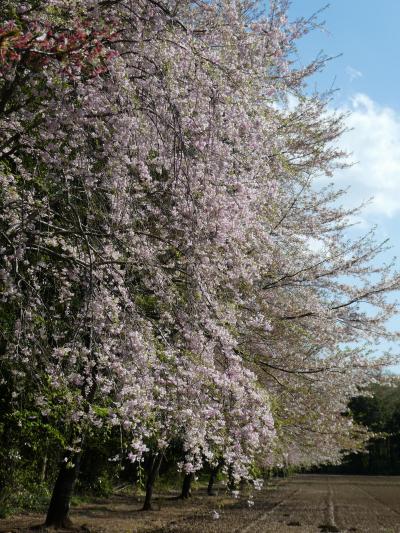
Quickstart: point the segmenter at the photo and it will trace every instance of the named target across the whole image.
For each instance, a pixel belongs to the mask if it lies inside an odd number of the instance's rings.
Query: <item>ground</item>
[[[115,494],[111,499],[74,506],[70,514],[78,531],[96,533],[287,533],[347,532],[384,533],[400,533],[400,477],[360,476],[296,475],[288,479],[266,484],[262,491],[255,493],[254,505],[249,506],[247,494],[235,499],[227,496],[224,489],[220,487],[216,496],[208,497],[201,488],[187,501],[176,500],[170,495],[160,495],[155,499],[156,511],[140,512],[141,504],[137,497]],[[39,524],[44,520],[42,515],[27,514],[0,521],[0,532],[30,532],[33,525]]]

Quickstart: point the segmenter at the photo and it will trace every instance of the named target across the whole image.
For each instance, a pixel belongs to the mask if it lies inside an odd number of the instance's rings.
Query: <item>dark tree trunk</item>
[[[75,483],[78,478],[81,455],[76,455],[66,454],[68,461],[63,461],[54,487],[46,519],[45,526],[49,526],[57,528],[66,528],[71,527],[71,522],[68,516],[70,505],[70,501],[73,491]],[[70,465],[72,461],[73,466]]]
[[[228,468],[228,485],[227,483],[228,490],[232,491],[236,490],[236,484],[235,480],[233,476],[233,469],[231,465]]]
[[[241,478],[239,486],[240,492],[243,492],[246,488],[247,487],[247,483],[248,483],[246,479],[242,478]]]
[[[186,474],[183,481],[182,490],[181,492],[180,499],[187,499],[192,496],[191,495],[191,485],[195,474],[191,473],[190,474]]]
[[[148,469],[146,483],[146,493],[144,503],[142,510],[153,510],[152,504],[152,500],[154,484],[158,476],[163,457],[163,455],[161,452],[157,454],[154,454],[150,462]]]
[[[214,467],[211,471],[207,490],[207,494],[210,496],[216,495],[213,489],[216,478],[221,467],[221,466],[220,462],[218,465]]]

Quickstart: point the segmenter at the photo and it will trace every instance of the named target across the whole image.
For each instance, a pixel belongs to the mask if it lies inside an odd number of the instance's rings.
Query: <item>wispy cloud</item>
[[[362,72],[358,70],[351,66],[347,66],[346,68],[346,72],[351,82],[358,78],[362,77]]]

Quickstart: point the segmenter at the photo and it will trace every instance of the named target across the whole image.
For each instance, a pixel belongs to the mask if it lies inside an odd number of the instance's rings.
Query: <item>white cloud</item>
[[[350,66],[347,66],[346,68],[346,72],[351,82],[358,78],[362,77],[362,72]]]
[[[352,204],[362,202],[373,196],[372,202],[367,206],[366,211],[391,217],[395,216],[400,210],[400,115],[390,108],[380,106],[364,94],[356,94],[352,99],[350,105],[341,110],[351,112],[345,122],[350,130],[344,134],[340,142],[341,147],[346,151],[352,153],[350,160],[356,162],[352,167],[339,172],[335,177],[335,182],[342,187],[350,185],[349,198]]]

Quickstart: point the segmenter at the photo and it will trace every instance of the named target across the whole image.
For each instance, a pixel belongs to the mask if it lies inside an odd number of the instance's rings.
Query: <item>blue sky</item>
[[[324,31],[314,31],[303,39],[300,48],[300,57],[306,61],[322,50],[329,56],[343,55],[329,63],[323,74],[318,76],[316,80],[321,88],[326,89],[333,85],[341,90],[336,95],[336,102],[342,102],[356,92],[365,93],[375,102],[383,106],[388,106],[400,113],[400,97],[399,93],[400,75],[400,31],[399,27],[400,15],[400,2],[396,0],[381,0],[377,2],[373,0],[333,0],[329,6],[319,15],[319,19],[326,22]],[[309,17],[327,4],[321,0],[292,0],[290,11],[292,18],[300,16]]]
[[[358,163],[351,168],[337,174],[333,179],[339,187],[351,187],[348,196],[349,204],[354,205],[370,198],[375,197],[364,211],[360,222],[362,227],[378,226],[377,236],[380,241],[389,236],[393,249],[384,259],[395,256],[399,257],[398,269],[400,270],[400,29],[400,0],[334,0],[318,17],[320,21],[325,21],[324,29],[312,32],[300,41],[297,54],[299,63],[306,64],[321,52],[328,56],[341,56],[328,62],[323,72],[314,76],[310,86],[323,92],[331,88],[335,89],[332,105],[340,110],[351,112],[346,124],[353,130],[345,134],[341,142],[342,147],[353,154],[351,159]],[[290,18],[304,17],[308,18],[326,5],[322,0],[293,0],[289,12]],[[400,329],[400,317],[392,321],[391,327]],[[392,370],[400,374],[400,364]]]

